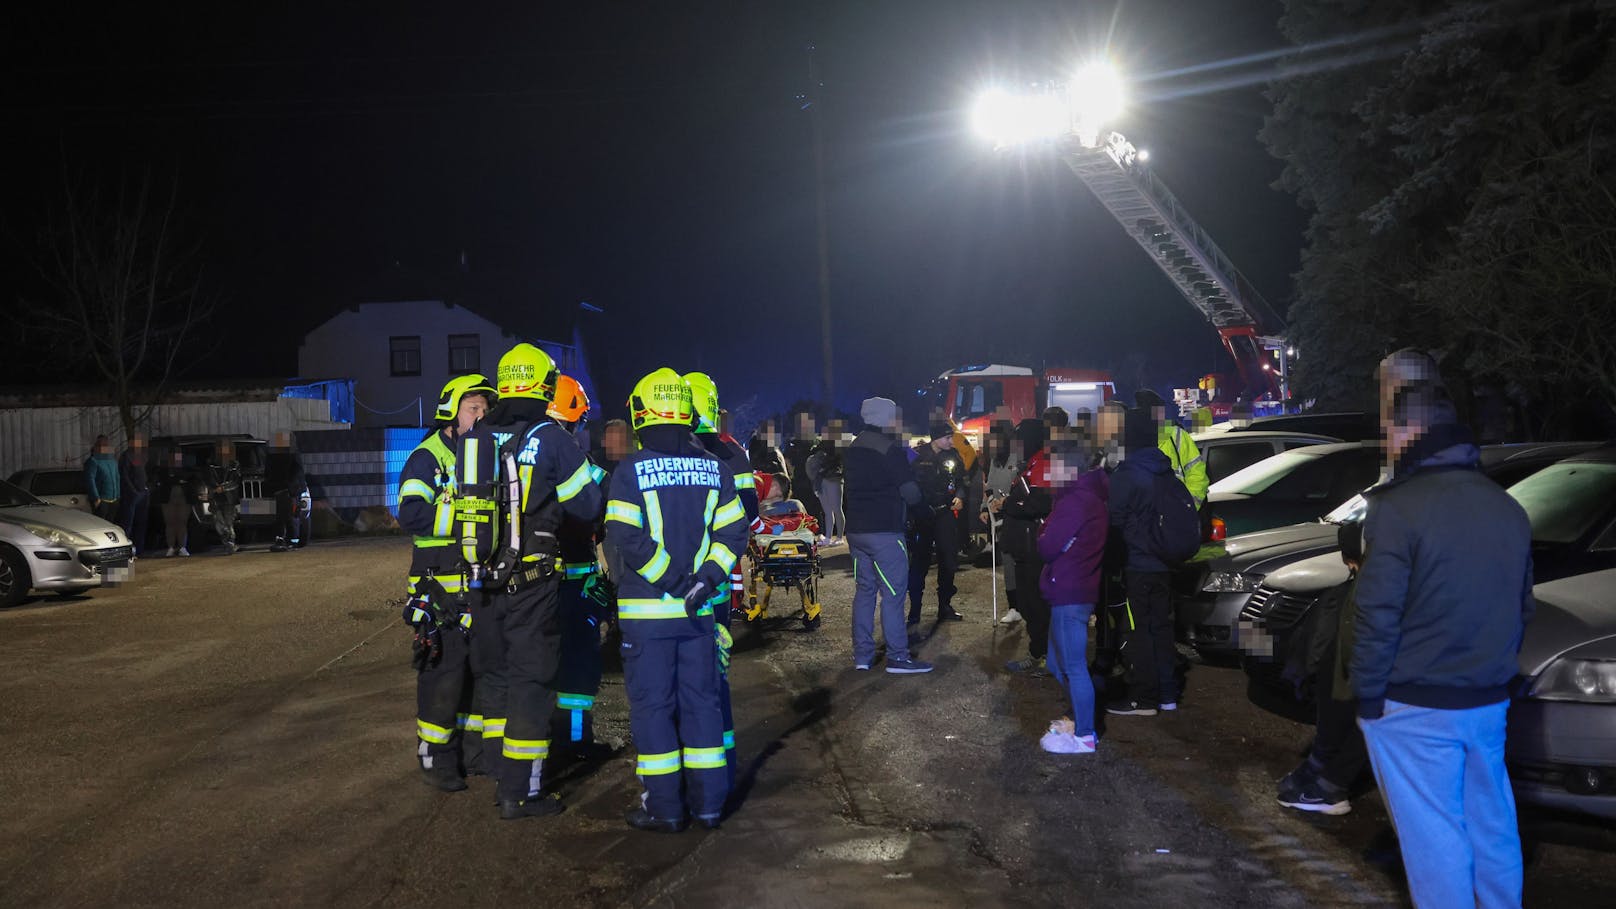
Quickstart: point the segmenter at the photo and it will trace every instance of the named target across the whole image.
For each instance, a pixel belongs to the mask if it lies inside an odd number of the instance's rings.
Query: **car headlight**
[[[1599,660],[1560,658],[1551,663],[1532,685],[1528,693],[1529,697],[1547,700],[1574,701],[1598,703],[1616,703],[1616,660]]]
[[[1217,593],[1246,592],[1255,591],[1261,578],[1235,571],[1213,571],[1208,574],[1202,588],[1202,592]]]
[[[25,522],[19,525],[29,533],[52,545],[61,546],[79,546],[88,545],[85,539],[73,533],[47,525]]]

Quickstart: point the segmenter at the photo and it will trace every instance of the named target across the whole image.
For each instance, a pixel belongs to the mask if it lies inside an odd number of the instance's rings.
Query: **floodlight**
[[[1001,147],[1057,137],[1070,129],[1070,112],[1060,97],[1048,93],[1030,94],[1014,94],[998,89],[991,89],[978,96],[971,113],[972,127],[978,134]]]
[[[1069,87],[1073,115],[1078,124],[1079,132],[1085,136],[1097,135],[1120,116],[1124,107],[1125,97],[1122,80],[1116,70],[1108,63],[1096,62],[1085,65],[1077,71]]]

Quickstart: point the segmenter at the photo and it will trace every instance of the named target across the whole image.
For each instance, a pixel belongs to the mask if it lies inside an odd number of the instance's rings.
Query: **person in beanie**
[[[1522,506],[1478,470],[1480,456],[1428,354],[1404,349],[1380,364],[1380,418],[1391,479],[1366,492],[1365,559],[1354,596],[1356,611],[1350,673],[1359,719],[1375,775],[1400,840],[1411,897],[1415,906],[1520,906],[1523,870],[1514,800],[1504,758],[1509,686],[1518,673],[1518,651],[1534,606],[1530,524]]]
[[[875,396],[864,401],[859,412],[865,425],[844,455],[844,507],[847,524],[847,539],[854,564],[855,586],[852,633],[855,670],[870,670],[876,658],[875,623],[878,611],[886,646],[886,672],[897,674],[927,673],[933,666],[913,658],[909,648],[904,614],[909,568],[904,542],[908,510],[922,504],[922,494],[906,454],[896,435],[901,420],[896,402]]]

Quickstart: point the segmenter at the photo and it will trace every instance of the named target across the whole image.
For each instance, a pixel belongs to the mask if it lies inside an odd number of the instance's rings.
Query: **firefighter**
[[[599,520],[584,521],[567,513],[558,532],[563,575],[560,586],[561,642],[560,670],[556,680],[557,702],[556,722],[552,732],[577,759],[599,756],[593,737],[593,712],[602,677],[600,626],[609,614],[609,598],[596,561],[596,544],[602,526]],[[560,375],[547,414],[575,438],[590,409],[589,398],[579,383],[572,376]],[[606,472],[591,462],[590,470],[593,481],[600,484]]]
[[[481,763],[482,717],[470,713],[469,634],[470,615],[465,598],[464,575],[452,530],[455,464],[454,441],[484,416],[497,394],[487,377],[473,374],[452,378],[441,390],[435,413],[434,431],[410,454],[399,476],[398,520],[402,528],[414,535],[404,620],[415,629],[414,665],[418,672],[417,703],[418,758],[426,783],[448,793],[466,789],[461,772],[478,772]]]
[[[683,376],[692,393],[692,405],[695,416],[694,437],[706,451],[730,468],[749,528],[758,515],[758,499],[748,453],[738,442],[720,429],[720,410],[716,385],[706,373],[692,372]],[[713,600],[715,629],[723,670],[720,674],[720,694],[729,785],[733,788],[736,770],[734,726],[727,668],[729,650],[734,642],[729,629],[731,613],[739,607],[745,588],[741,565],[738,558],[731,571],[728,591],[717,591]]]
[[[559,376],[551,357],[532,344],[520,343],[501,357],[497,375],[499,402],[461,441],[456,464],[458,493],[455,515],[470,583],[482,592],[472,603],[474,633],[472,658],[483,716],[485,742],[501,741],[496,795],[501,819],[558,815],[563,809],[557,796],[545,792],[544,776],[561,646],[559,536],[563,514],[588,522],[599,519],[603,498],[590,465],[570,434],[546,414]]]
[[[728,791],[719,676],[721,655],[716,644],[712,600],[723,590],[745,541],[747,522],[730,469],[696,444],[691,435],[693,412],[690,387],[678,373],[663,367],[641,379],[629,399],[631,422],[642,447],[614,470],[606,516],[608,541],[619,550],[627,570],[619,583],[619,619],[623,640],[621,652],[629,701],[631,731],[638,753],[637,771],[643,788],[640,804],[625,813],[627,824],[641,830],[675,833],[686,828],[688,813],[709,829],[719,825]]]

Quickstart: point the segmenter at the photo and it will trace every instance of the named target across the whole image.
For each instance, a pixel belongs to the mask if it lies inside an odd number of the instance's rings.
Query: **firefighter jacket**
[[[646,447],[620,463],[612,476],[606,519],[608,543],[621,554],[626,571],[618,584],[618,613],[625,640],[715,633],[711,596],[692,612],[687,612],[684,597],[698,581],[715,593],[728,589],[730,571],[745,548],[748,523],[729,469],[685,434],[658,445],[667,435],[650,431],[662,427],[648,427],[640,432]]]
[[[727,434],[711,433],[697,433],[695,437],[710,455],[718,459],[730,470],[733,477],[737,493],[745,513],[748,525],[759,516],[759,498],[749,455],[739,443]]]
[[[409,454],[399,478],[398,519],[401,527],[414,536],[408,591],[413,595],[422,578],[430,575],[451,595],[463,590],[463,576],[452,523],[455,487],[455,454],[441,431],[434,431]]]
[[[558,535],[564,515],[590,524],[599,519],[603,500],[596,469],[579,448],[573,436],[546,414],[546,403],[533,399],[506,399],[461,438],[456,464],[457,506],[454,520],[461,539],[462,556],[467,562],[487,563],[507,552],[519,557],[524,575],[552,572],[559,553]]]
[[[1209,480],[1204,459],[1189,433],[1169,422],[1162,425],[1158,432],[1158,447],[1167,457],[1177,478],[1184,483],[1198,507],[1203,506],[1208,496]]]
[[[564,576],[570,579],[583,579],[596,572],[596,542],[603,538],[602,513],[587,521],[569,514],[564,514],[558,536]],[[606,472],[590,460],[589,465],[590,478],[597,488],[601,488],[607,476]]]
[[[938,451],[928,444],[917,450],[913,467],[916,479],[921,491],[924,505],[934,509],[948,507],[956,496],[963,498],[965,486],[965,469],[962,457],[953,450]]]

